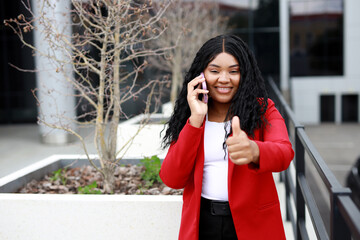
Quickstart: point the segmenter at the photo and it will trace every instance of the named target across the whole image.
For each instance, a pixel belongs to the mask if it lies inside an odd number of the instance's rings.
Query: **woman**
[[[264,82],[253,55],[245,43],[238,36],[222,35],[207,41],[198,52],[187,74],[164,138],[165,145],[171,145],[161,168],[160,177],[167,186],[177,189],[184,188],[182,217],[179,238],[187,240],[194,239],[285,239],[278,198],[272,174],[287,169],[294,155],[283,119],[267,95]],[[200,87],[206,82],[207,90]]]

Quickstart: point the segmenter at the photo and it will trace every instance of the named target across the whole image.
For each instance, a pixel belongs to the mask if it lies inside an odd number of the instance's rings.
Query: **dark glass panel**
[[[280,53],[279,44],[279,33],[267,32],[261,33],[254,33],[254,51],[260,70],[264,76],[270,75],[274,76],[278,76],[280,71],[280,60],[279,51]]]
[[[320,121],[323,122],[335,122],[335,95],[321,95],[320,100]]]
[[[254,26],[255,28],[264,27],[278,27],[279,25],[279,1],[269,0],[259,0],[258,6],[257,7],[254,11]]]
[[[342,95],[342,122],[358,122],[358,95],[356,94],[351,94],[347,95]]]
[[[327,1],[323,0],[315,1],[290,1],[290,72],[291,76],[306,76],[339,75],[343,75],[343,19],[342,0]]]
[[[30,69],[34,69],[34,59],[32,55],[32,51],[21,43],[19,39],[10,28],[0,24],[0,51],[1,59],[0,66],[1,74],[0,97],[1,101],[0,108],[0,112],[2,116],[0,119],[0,123],[17,123],[36,122],[37,110],[34,98],[30,89],[35,89],[35,73],[20,71],[9,64],[11,64],[19,68],[28,70]],[[15,18],[22,12],[26,17],[26,11],[21,1],[0,1],[0,21],[3,23],[4,19]],[[24,35],[24,40],[31,43],[33,38],[32,33],[28,33]]]
[[[274,79],[278,79],[280,70],[279,43],[279,1],[275,0],[251,0],[247,2],[247,6],[244,2],[244,7],[230,13],[229,11],[225,12],[229,18],[229,32],[230,32],[239,36],[245,41],[254,53],[260,69],[264,77],[272,75]]]

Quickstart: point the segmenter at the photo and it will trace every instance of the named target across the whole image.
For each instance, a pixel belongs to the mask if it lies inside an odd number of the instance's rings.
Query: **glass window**
[[[280,70],[280,65],[279,32],[261,32],[254,34],[254,45],[255,49],[254,50],[257,62],[260,69],[264,76],[269,75],[273,76],[275,80],[279,74]]]
[[[343,74],[343,0],[290,0],[290,72],[291,76],[312,76],[339,75]]]
[[[0,124],[9,123],[35,123],[36,121],[37,113],[36,102],[31,90],[35,88],[35,73],[20,71],[9,64],[11,64],[21,69],[30,70],[34,69],[34,60],[31,49],[24,46],[19,39],[11,29],[12,28],[2,25],[0,28],[0,45],[1,49],[0,72],[1,81],[0,82]],[[0,21],[2,24],[5,19],[13,18],[22,13],[26,16],[27,12],[21,1],[0,1]],[[25,41],[32,43],[33,36],[31,32],[27,34],[24,34]]]
[[[261,1],[257,1],[257,6],[254,6],[254,26],[255,28],[270,27],[278,27],[279,25],[279,1],[269,0],[259,0]]]
[[[229,30],[230,32],[239,36],[247,43],[254,53],[260,69],[264,77],[271,75],[278,83],[280,69],[279,52],[279,0],[241,0],[231,5],[223,5],[222,10],[222,14],[225,16],[229,16]],[[223,3],[230,2],[224,0]]]

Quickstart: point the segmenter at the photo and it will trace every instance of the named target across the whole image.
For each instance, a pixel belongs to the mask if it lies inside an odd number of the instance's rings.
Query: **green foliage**
[[[160,159],[156,156],[152,156],[151,158],[147,157],[140,161],[144,166],[145,167],[145,171],[141,174],[141,178],[146,181],[146,187],[151,187],[153,183],[159,182],[157,183],[162,183],[162,181],[160,177],[159,176],[159,172],[161,167],[161,163]]]
[[[144,187],[140,185],[138,189],[139,189],[139,192],[135,194],[140,195],[144,195],[144,193],[146,189],[145,187],[144,189]]]
[[[66,185],[67,179],[66,173],[67,169],[68,168],[61,168],[53,172],[53,176],[51,178],[50,176],[50,181],[54,182],[58,180],[60,180],[62,184],[62,185]]]
[[[98,188],[97,183],[96,181],[95,181],[90,184],[86,186],[82,187],[78,187],[78,194],[102,194],[102,192],[98,189],[96,188]]]

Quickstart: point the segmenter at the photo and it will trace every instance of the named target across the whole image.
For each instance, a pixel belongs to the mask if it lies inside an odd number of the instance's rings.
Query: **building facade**
[[[360,17],[358,13],[360,9],[360,2],[355,0],[345,0],[341,1],[313,1],[314,3],[319,2],[323,2],[322,8],[315,12],[311,7],[310,1],[289,1],[289,8],[302,8],[299,12],[290,15],[290,83],[292,106],[299,121],[305,124],[317,124],[325,122],[343,123],[352,122],[359,122],[360,116],[359,100],[360,86],[360,69],[357,63],[357,59],[360,54],[360,49],[358,45],[360,42]]]
[[[343,123],[360,121],[360,68],[357,63],[357,58],[360,54],[360,49],[357,45],[360,41],[360,1],[356,0],[219,0],[222,15],[229,17],[229,25],[228,32],[238,35],[246,41],[255,54],[264,78],[271,76],[289,99],[299,121],[305,124],[319,124],[323,122]],[[36,122],[37,110],[36,102],[30,90],[38,87],[35,73],[18,71],[13,65],[26,69],[35,69],[35,61],[30,50],[24,47],[10,29],[1,24],[0,28],[1,44],[1,51],[0,110],[0,124],[27,123]],[[20,1],[0,1],[0,15],[1,21],[17,16],[20,12],[27,12]],[[34,36],[30,34],[26,36],[29,41],[33,41]]]

